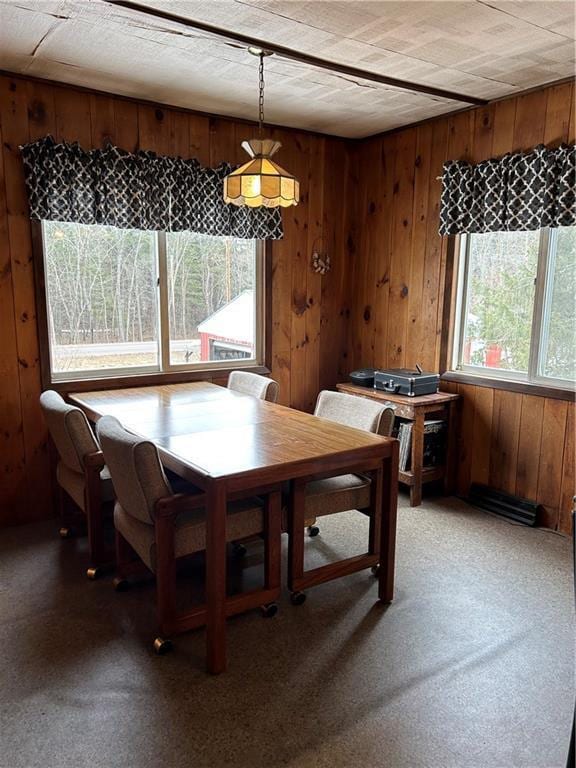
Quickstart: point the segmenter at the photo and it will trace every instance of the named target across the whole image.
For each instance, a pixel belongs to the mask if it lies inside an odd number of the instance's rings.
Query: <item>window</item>
[[[576,226],[530,232],[501,232],[461,236],[459,279],[457,299],[454,367],[458,370],[490,377],[562,387],[572,386],[576,376]]]
[[[42,224],[51,381],[114,376],[229,366],[232,359],[235,366],[263,362],[263,319],[264,261],[262,244],[252,240],[206,236],[188,232],[172,233],[128,230],[50,221]]]

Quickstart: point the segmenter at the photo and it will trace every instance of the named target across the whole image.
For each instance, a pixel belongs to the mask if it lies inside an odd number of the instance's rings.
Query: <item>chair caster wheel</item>
[[[371,570],[372,574],[376,577],[378,577],[380,572],[380,565],[378,564],[379,565],[372,566]]]
[[[154,641],[153,645],[154,651],[157,655],[165,655],[173,649],[173,643],[169,640],[158,637]]]
[[[73,533],[72,529],[64,526],[59,529],[59,534],[62,539],[68,539],[72,538],[73,534]]]
[[[87,569],[86,574],[89,580],[95,580],[101,577],[102,573],[102,569],[98,567],[91,567]]]
[[[247,554],[247,548],[243,545],[237,543],[233,545],[233,553],[235,557],[242,558]]]
[[[113,581],[113,587],[116,592],[124,592],[128,590],[130,586],[130,584],[128,580],[124,578],[116,577]]]
[[[314,525],[308,527],[307,530],[309,537],[316,537],[320,532],[320,528]]]
[[[261,613],[264,618],[271,618],[275,616],[278,612],[278,607],[276,603],[270,603],[265,605],[261,606]]]
[[[305,602],[306,598],[306,594],[301,592],[292,592],[290,598],[292,605],[299,606]]]

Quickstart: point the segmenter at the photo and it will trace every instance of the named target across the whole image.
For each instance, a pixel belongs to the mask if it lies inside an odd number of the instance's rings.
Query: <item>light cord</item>
[[[262,139],[264,118],[264,52],[262,51],[259,56],[260,60],[259,67],[259,138]]]

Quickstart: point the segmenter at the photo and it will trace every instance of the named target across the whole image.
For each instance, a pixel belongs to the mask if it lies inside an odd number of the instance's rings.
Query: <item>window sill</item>
[[[460,383],[538,396],[554,399],[565,400],[574,402],[576,399],[576,393],[574,390],[542,385],[528,382],[521,382],[483,376],[457,371],[446,371],[441,377],[441,381]]]
[[[51,383],[48,387],[60,393],[95,391],[110,389],[118,389],[168,384],[172,384],[206,380],[210,381],[225,379],[232,370],[244,370],[263,375],[267,375],[271,372],[267,366],[256,364],[249,366],[234,366],[197,370],[190,370],[117,376],[87,379],[69,380]]]

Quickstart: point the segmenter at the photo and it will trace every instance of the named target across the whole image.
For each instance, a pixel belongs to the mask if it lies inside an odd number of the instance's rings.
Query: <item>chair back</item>
[[[391,436],[394,422],[394,406],[388,403],[381,404],[373,400],[343,393],[328,391],[321,391],[318,397],[314,415],[342,424],[374,433],[383,436]]]
[[[144,523],[154,524],[154,505],[160,499],[172,495],[173,492],[163,470],[156,446],[152,443],[128,432],[114,416],[102,416],[97,424],[97,432],[119,504],[126,513]]]
[[[47,390],[40,395],[40,403],[50,434],[63,464],[71,470],[78,473],[84,473],[83,459],[87,454],[97,452],[100,448],[84,412],[79,408],[66,403],[58,393],[52,390]]]
[[[275,403],[277,402],[279,387],[276,381],[270,378],[249,372],[245,371],[234,371],[229,374],[228,385],[229,389],[264,400]]]

